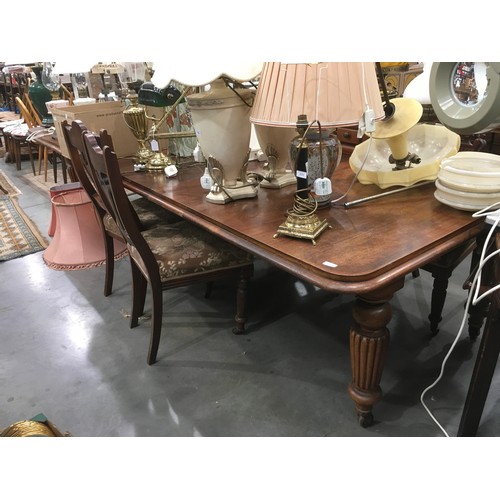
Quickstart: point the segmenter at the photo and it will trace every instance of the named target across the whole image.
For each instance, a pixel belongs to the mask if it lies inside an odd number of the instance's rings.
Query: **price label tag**
[[[153,139],[150,143],[151,147],[151,150],[155,152],[159,151],[159,145],[157,140]]]
[[[304,179],[307,179],[307,172],[302,171],[298,170],[296,172],[296,177]]]

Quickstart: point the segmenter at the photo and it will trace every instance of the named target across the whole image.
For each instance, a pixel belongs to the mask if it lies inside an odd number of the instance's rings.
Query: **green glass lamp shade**
[[[42,119],[42,125],[50,126],[53,125],[53,119],[52,115],[48,113],[46,103],[52,100],[52,93],[43,85],[41,76],[42,68],[40,67],[33,67],[33,71],[36,76],[36,80],[32,83],[30,85],[28,89],[28,94],[35,108],[41,117]]]
[[[144,82],[138,91],[138,103],[144,105],[158,107],[164,107],[173,105],[178,100],[182,93],[175,87],[170,85],[162,89],[157,88],[150,82]]]

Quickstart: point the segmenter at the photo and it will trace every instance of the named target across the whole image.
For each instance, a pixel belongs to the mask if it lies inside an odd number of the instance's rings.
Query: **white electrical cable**
[[[365,165],[366,162],[369,156],[373,139],[371,132],[366,134],[369,136],[369,142],[366,153],[364,157],[360,167],[348,188],[341,196],[331,201],[331,205],[334,206],[338,202],[347,196],[347,195],[358,178]],[[367,96],[364,63],[361,63],[362,73],[362,80],[363,92],[365,104],[365,112],[370,108],[369,105]]]
[[[373,139],[371,133],[369,133],[369,142],[365,156],[360,167],[348,188],[341,196],[331,201],[331,205],[335,207],[336,203],[345,198],[358,178],[365,165],[365,163],[368,158],[370,151]],[[342,203],[341,205],[337,205],[340,206],[344,206]]]
[[[483,245],[477,271],[474,276],[467,300],[461,324],[458,332],[441,365],[440,374],[433,383],[423,390],[420,397],[421,404],[446,437],[450,437],[449,435],[424,402],[424,397],[428,391],[435,387],[442,378],[446,364],[462,334],[468,314],[468,311],[471,303],[475,305],[489,295],[500,288],[500,283],[478,296],[481,283],[481,275],[482,269],[487,262],[498,254],[500,254],[500,249],[493,252],[486,257],[485,256],[491,238],[500,222],[500,211],[487,212],[492,208],[499,205],[500,201],[476,212],[471,216],[475,217],[490,216],[494,217],[494,221]]]

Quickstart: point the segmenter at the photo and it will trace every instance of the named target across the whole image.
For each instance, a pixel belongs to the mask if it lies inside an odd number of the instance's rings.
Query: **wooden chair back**
[[[25,92],[22,98],[31,115],[37,123],[38,125],[42,125],[42,118],[36,109],[30,97],[28,92]]]
[[[37,114],[33,114],[29,108],[25,103],[23,99],[22,99],[17,95],[15,99],[21,115],[24,121],[28,126],[29,128],[33,128],[41,125],[42,123],[40,118]],[[26,94],[24,98],[26,100]],[[31,99],[29,102],[31,103]]]
[[[84,124],[79,120],[73,120],[70,125],[65,119],[62,124],[63,137],[66,143],[73,168],[82,187],[90,198],[99,219],[103,236],[106,255],[106,265],[104,289],[104,295],[107,296],[111,294],[112,290],[114,271],[115,239],[124,242],[124,238],[116,225],[114,213],[109,211],[109,207],[103,200],[98,189],[97,190],[90,170],[82,135],[88,131]],[[106,139],[110,144],[112,139],[108,136]]]
[[[83,188],[94,203],[101,211],[105,209],[100,199],[90,176],[90,172],[87,168],[87,163],[83,157],[85,153],[82,134],[88,130],[85,125],[79,120],[73,120],[70,125],[65,119],[61,124],[64,140],[67,146],[72,166]]]
[[[74,94],[63,84],[61,84],[61,88],[63,93],[63,98],[68,100],[70,106],[73,105],[74,98]]]
[[[128,245],[136,249],[133,257],[140,267],[144,268],[146,258],[147,266],[157,271],[157,264],[151,251],[141,234],[141,228],[137,214],[131,205],[130,201],[124,187],[117,157],[112,148],[106,144],[102,149],[98,138],[93,134],[87,131],[82,135],[88,163],[95,186],[103,202],[116,223]]]

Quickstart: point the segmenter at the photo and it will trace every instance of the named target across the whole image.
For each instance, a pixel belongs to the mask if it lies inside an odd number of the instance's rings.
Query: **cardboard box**
[[[87,104],[79,106],[71,106],[56,108],[52,109],[52,115],[54,119],[54,125],[62,154],[69,159],[69,152],[62,131],[62,122],[65,120],[69,123],[76,119],[81,120],[86,127],[92,132],[97,133],[102,129],[106,129],[112,138],[115,150],[119,158],[135,155],[139,146],[137,141],[125,121],[123,115],[124,106],[122,102],[118,101],[109,101],[92,104]]]

